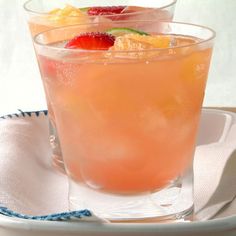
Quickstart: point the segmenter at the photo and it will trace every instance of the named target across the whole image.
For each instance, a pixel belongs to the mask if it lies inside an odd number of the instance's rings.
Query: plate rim
[[[0,218],[0,227],[5,227],[5,228],[26,230],[43,231],[65,232],[69,233],[76,232],[94,232],[98,233],[119,232],[124,232],[128,233],[141,232],[150,233],[155,231],[164,233],[179,232],[192,232],[196,231],[200,233],[201,232],[221,232],[232,230],[236,230],[236,215],[222,218],[205,221],[201,221],[182,223],[183,222],[175,223],[166,223],[162,224],[154,223],[107,223],[76,221],[76,222],[42,221],[37,220],[19,219],[1,215]]]

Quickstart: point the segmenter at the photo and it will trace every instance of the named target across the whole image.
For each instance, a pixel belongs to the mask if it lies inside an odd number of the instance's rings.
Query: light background
[[[15,112],[19,108],[23,110],[32,110],[45,109],[46,107],[43,91],[30,37],[27,27],[23,10],[22,9],[23,0],[0,0],[0,114]],[[236,87],[236,0],[178,0],[175,15],[175,20],[201,24],[211,27],[217,32],[217,35],[212,63],[207,87],[204,106],[232,106],[236,107],[236,97],[235,93]]]

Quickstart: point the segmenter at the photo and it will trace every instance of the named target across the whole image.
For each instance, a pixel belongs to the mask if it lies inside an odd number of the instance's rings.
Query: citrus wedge
[[[147,35],[149,34],[143,31],[138,30],[130,28],[112,28],[106,31],[106,32],[115,36],[116,37],[125,35],[130,34],[146,35]]]
[[[115,41],[114,46],[110,49],[116,51],[142,50],[149,49],[164,48],[168,48],[170,45],[171,40],[169,36],[159,35],[149,35],[131,34],[125,34],[125,35],[117,37]]]

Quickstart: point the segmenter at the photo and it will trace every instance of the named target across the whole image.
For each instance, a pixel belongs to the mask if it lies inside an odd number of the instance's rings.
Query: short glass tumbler
[[[127,0],[118,0],[114,1],[106,0],[92,0],[94,1],[80,0],[29,0],[24,4],[24,8],[27,14],[28,25],[33,38],[37,34],[47,30],[62,26],[86,23],[98,22],[121,21],[134,19],[138,20],[145,19],[168,20],[172,20],[175,7],[177,0],[147,0],[149,1],[137,0],[133,1]],[[55,167],[63,172],[64,172],[64,167],[63,160],[60,148],[60,143],[57,134],[56,125],[54,121],[54,114],[47,95],[46,93],[47,105],[49,114],[50,140],[52,151],[52,162]],[[121,14],[111,15],[107,14],[97,15],[87,14],[86,12],[90,7],[97,6],[121,6],[121,5],[125,7]],[[60,37],[59,35],[55,35],[55,37]]]
[[[160,221],[186,219],[193,211],[193,174],[192,167],[198,126],[211,57],[214,37],[214,32],[208,28],[191,24],[151,21],[126,21],[72,26],[47,31],[35,37],[35,46],[43,82],[48,94],[54,113],[67,174],[70,182],[69,201],[71,210],[90,209],[98,216],[114,222],[127,221]],[[123,44],[122,50],[92,50],[70,49],[64,48],[65,42],[79,34],[85,32],[107,31],[111,29],[130,28],[159,37],[159,41],[169,39],[169,44],[163,48],[144,48],[129,49],[130,45]],[[52,39],[54,35],[61,35],[60,41]]]

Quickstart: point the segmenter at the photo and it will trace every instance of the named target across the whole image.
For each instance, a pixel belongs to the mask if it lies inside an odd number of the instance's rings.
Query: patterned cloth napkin
[[[28,112],[7,116],[0,119],[0,214],[8,216],[27,219],[48,220],[74,220],[97,221],[104,222],[104,220],[96,217],[92,212],[88,210],[68,212],[68,185],[66,176],[53,169],[50,158],[51,157],[50,148],[48,140],[48,119],[46,110],[41,112]],[[236,214],[236,154],[235,150],[236,146],[236,124],[232,123],[221,141],[205,144],[200,139],[199,144],[196,150],[194,164],[194,188],[195,212],[198,220],[207,220],[216,217],[223,217]],[[207,124],[202,124],[202,131],[199,133],[204,132],[203,127],[207,127]]]

